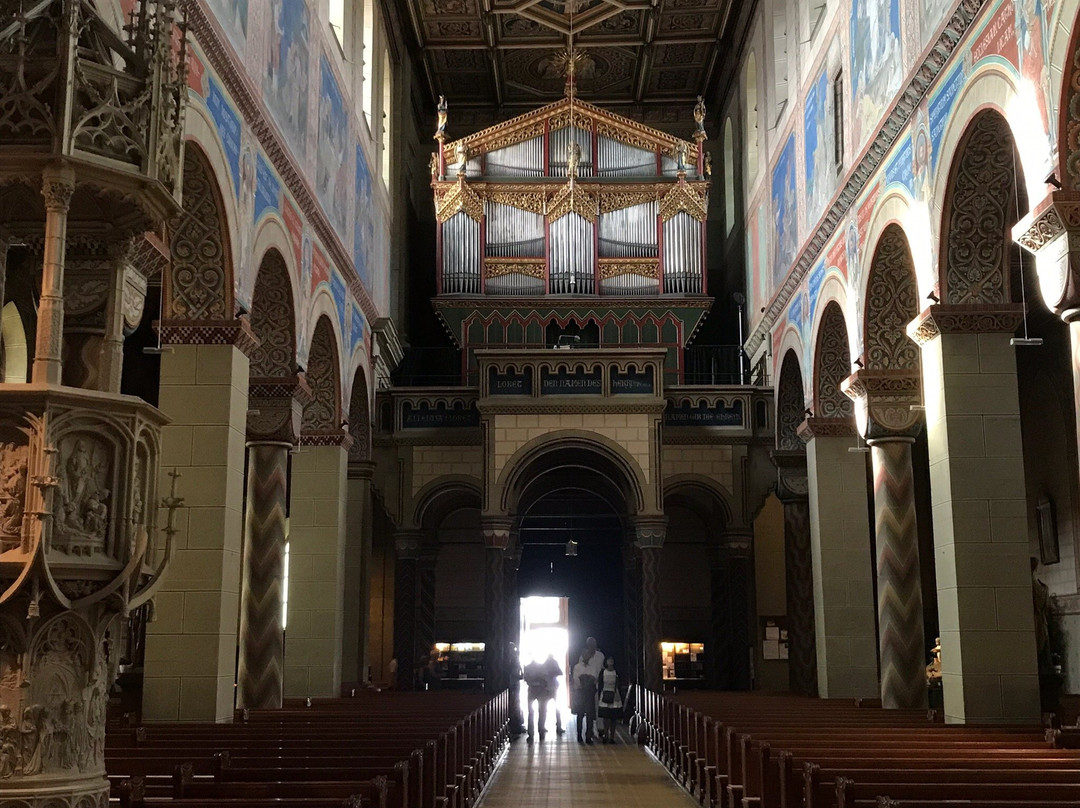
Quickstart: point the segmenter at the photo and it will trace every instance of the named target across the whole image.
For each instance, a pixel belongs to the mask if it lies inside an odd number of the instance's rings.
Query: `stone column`
[[[727,688],[734,690],[749,690],[753,685],[752,662],[757,633],[754,578],[753,543],[753,528],[733,526],[726,529],[721,536],[712,583],[719,584],[719,591],[714,590],[713,603],[722,602],[727,611],[729,627],[729,641],[726,649],[720,649],[727,653],[729,674]]]
[[[242,708],[277,708],[282,705],[284,640],[283,611],[285,549],[288,527],[289,454],[299,436],[302,407],[309,394],[301,380],[265,380],[249,387],[247,462],[247,487],[241,596],[237,684],[237,707]]]
[[[170,349],[162,355],[159,407],[172,421],[162,430],[162,469],[183,473],[186,507],[178,512],[171,570],[155,597],[155,619],[147,627],[143,712],[144,720],[230,721],[234,701],[244,485],[244,466],[249,379],[248,353],[254,346],[254,338],[243,321],[210,324],[163,326],[162,340]]]
[[[124,353],[125,328],[137,328],[143,309],[146,290],[146,278],[131,265],[132,241],[126,240],[112,245],[110,251],[111,267],[108,299],[105,310],[105,322],[97,377],[98,389],[108,392],[119,393],[121,388]]]
[[[800,435],[807,443],[808,494],[814,582],[814,605],[818,687],[821,698],[871,698],[879,695],[872,569],[871,539],[867,515],[866,454],[848,449],[860,449],[853,418],[810,418],[801,426]]]
[[[1022,320],[1021,304],[986,306],[932,305],[909,326],[909,334],[921,345],[931,472],[945,719],[957,723],[1038,722],[1041,713],[1027,529],[1027,512],[1015,350],[1009,342]]]
[[[63,287],[66,244],[67,217],[70,201],[75,189],[74,171],[64,166],[51,166],[43,174],[42,193],[45,199],[46,215],[44,241],[42,286],[39,304],[32,381],[36,384],[60,385],[62,381],[62,358],[64,315]]]
[[[372,499],[372,483],[374,463],[350,460],[348,470],[346,520],[345,593],[344,608],[343,661],[343,680],[347,682],[355,680],[362,687],[367,681],[367,644],[369,635],[371,559],[373,534]]]
[[[419,561],[422,541],[420,532],[401,531],[396,534],[394,542],[396,554],[395,575],[394,624],[394,654],[398,664],[396,687],[400,690],[412,690],[414,686],[413,672],[419,660],[416,645],[416,617],[419,582]]]
[[[707,675],[710,687],[717,690],[729,690],[732,676],[732,615],[729,602],[730,582],[729,583],[730,568],[728,548],[724,546],[709,547],[710,585],[710,624],[709,639],[706,645]]]
[[[347,478],[347,455],[351,439],[347,433],[301,436],[301,449],[293,455],[290,505],[288,621],[285,634],[284,690],[286,696],[334,697],[340,695],[342,655],[345,524],[345,489]]]
[[[438,554],[438,547],[436,542],[426,542],[422,548],[417,569],[417,596],[415,641],[418,659],[429,655],[436,641],[435,595],[436,583],[436,570]]]
[[[814,601],[814,587],[806,459],[805,452],[775,450],[771,456],[778,470],[777,494],[784,507],[786,606],[788,628],[789,672],[789,691],[800,695],[814,696],[818,694]]]
[[[485,613],[487,629],[485,637],[485,690],[490,694],[501,692],[508,685],[507,666],[505,577],[504,567],[507,549],[510,545],[512,524],[509,520],[486,518],[482,522],[482,530],[485,546]]]
[[[641,570],[641,598],[643,665],[642,682],[648,689],[658,692],[662,691],[662,657],[661,653],[662,631],[662,617],[660,609],[660,556],[666,534],[666,517],[654,517],[635,520],[635,542],[639,550]]]
[[[624,544],[622,549],[623,569],[623,587],[625,652],[626,658],[621,667],[626,671],[628,681],[635,683],[642,681],[644,668],[643,663],[641,639],[642,634],[641,597],[641,568],[639,551],[631,536]]]
[[[874,500],[877,561],[878,617],[881,698],[884,708],[917,708],[926,706],[927,696],[925,669],[926,663],[917,522],[911,448],[919,428],[920,380],[917,371],[861,370],[842,383],[843,391],[856,402],[856,413],[871,448],[874,479]]]

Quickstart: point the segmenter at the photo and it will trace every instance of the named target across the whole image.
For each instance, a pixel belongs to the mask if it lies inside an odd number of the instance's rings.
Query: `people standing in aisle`
[[[622,716],[624,706],[621,695],[621,683],[616,671],[613,657],[606,657],[598,682],[598,712],[599,734],[603,743],[614,743],[617,725]]]
[[[595,724],[597,716],[597,685],[603,666],[603,654],[599,652],[595,638],[589,637],[586,642],[586,646],[573,670],[574,689],[574,712],[577,717],[576,728],[578,741],[591,745],[595,740]]]
[[[556,721],[556,735],[563,735],[565,731],[563,727],[560,707],[557,700],[558,688],[558,678],[563,675],[563,671],[557,661],[551,653],[542,665],[547,679],[547,700],[552,701],[554,706]]]
[[[527,743],[532,744],[537,721],[539,724],[539,740],[543,741],[546,734],[546,722],[548,679],[544,665],[534,660],[525,665],[523,672],[524,679],[528,689],[528,708]],[[534,701],[538,707],[534,712]]]
[[[510,697],[510,731],[511,739],[516,739],[526,732],[523,715],[520,703],[520,692],[523,675],[517,643],[510,642],[508,646],[508,665]]]

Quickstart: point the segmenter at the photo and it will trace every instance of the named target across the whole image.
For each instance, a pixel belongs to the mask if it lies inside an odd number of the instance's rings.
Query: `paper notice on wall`
[[[766,626],[765,633],[765,639],[777,641],[780,639],[780,630],[778,626],[772,625]]]
[[[781,658],[781,647],[778,639],[766,639],[763,644],[763,656],[765,660],[776,660]]]
[[[789,657],[789,646],[787,642],[783,642],[779,644],[779,659],[783,660],[787,660]]]

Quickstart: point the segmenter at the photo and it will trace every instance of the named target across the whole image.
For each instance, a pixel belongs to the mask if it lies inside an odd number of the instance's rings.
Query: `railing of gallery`
[[[740,368],[740,345],[693,345],[683,350],[683,371],[670,370],[665,372],[665,384],[708,386],[741,385],[768,386],[769,379],[758,374],[751,374],[749,362],[744,360]],[[461,350],[451,347],[408,348],[402,361],[391,377],[394,385],[400,387],[473,387],[479,385],[478,370],[474,364],[467,369],[463,367]]]

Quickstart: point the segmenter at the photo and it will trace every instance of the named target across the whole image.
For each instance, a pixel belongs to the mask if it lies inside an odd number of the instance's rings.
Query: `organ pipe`
[[[486,255],[490,257],[542,257],[544,253],[544,215],[519,209],[508,205],[487,200],[484,205],[486,221]]]
[[[654,201],[611,211],[601,215],[599,221],[599,255],[603,258],[657,257],[658,251],[656,222],[658,213],[658,202]]]
[[[442,292],[446,294],[479,294],[481,290],[480,283],[480,224],[464,213],[457,213],[443,224],[442,254],[443,272]]]
[[[486,157],[486,175],[493,177],[544,177],[546,157],[544,151],[544,140],[541,136],[500,149],[489,152]]]
[[[663,246],[664,292],[670,294],[694,294],[701,293],[703,285],[702,247],[703,229],[701,223],[685,212],[680,212],[663,224]]]
[[[594,269],[596,262],[594,253],[593,224],[572,212],[551,223],[550,266],[549,291],[553,294],[594,294]]]
[[[656,177],[656,159],[655,152],[626,144],[608,137],[600,136],[597,143],[598,151],[598,177]]]
[[[572,135],[580,147],[580,158],[578,162],[578,176],[584,177],[593,175],[592,140],[592,132],[576,127],[565,127],[551,132],[549,136],[549,174],[554,177],[565,177],[567,173],[567,148],[571,141]]]

